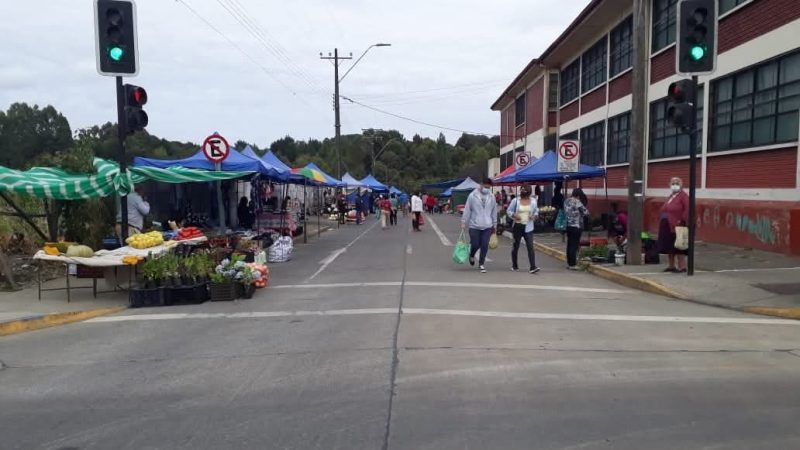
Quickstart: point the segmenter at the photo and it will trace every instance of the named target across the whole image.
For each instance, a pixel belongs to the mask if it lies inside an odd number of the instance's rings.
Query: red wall
[[[675,48],[674,46],[651,59],[650,76],[650,83],[653,84],[669,77],[675,73]]]
[[[610,82],[609,102],[612,102],[627,95],[631,94],[632,90],[632,71],[628,71],[627,73],[616,78]]]
[[[544,95],[544,78],[542,77],[527,90],[526,97],[526,133],[529,134],[537,131],[543,128]]]
[[[723,18],[719,24],[719,33],[718,52],[722,53],[788,23],[800,17],[800,2],[796,0],[757,0],[743,7],[730,15]]]
[[[607,172],[608,188],[628,188],[628,166],[622,166],[620,167],[607,168]]]
[[[563,124],[579,116],[579,101],[574,101],[574,102],[565,107],[560,110],[560,124]]]
[[[708,166],[706,188],[792,188],[796,188],[797,152],[797,146],[786,149],[763,151],[729,155],[707,157]]]
[[[581,109],[581,114],[584,114],[605,105],[606,101],[606,85],[582,97],[580,109]]]
[[[688,186],[689,174],[689,162],[687,158],[683,160],[660,162],[656,161],[648,163],[648,167],[647,188],[659,188],[668,189],[670,179],[677,176],[682,179],[685,186]],[[697,186],[701,186],[702,166],[702,161],[698,158],[696,166]]]
[[[552,112],[548,112],[548,124],[547,122],[548,127],[554,127],[558,125],[557,120],[557,113],[554,111],[550,111]]]

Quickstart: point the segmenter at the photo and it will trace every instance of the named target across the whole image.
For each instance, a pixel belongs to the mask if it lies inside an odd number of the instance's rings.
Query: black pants
[[[413,214],[412,225],[414,230],[419,230],[420,228],[419,222],[421,213],[419,212],[413,212]]]
[[[526,225],[514,223],[512,230],[513,238],[513,243],[511,255],[513,268],[518,268],[518,252],[522,238],[524,238],[529,261],[530,268],[531,270],[536,267],[535,260],[535,254],[533,246],[533,232],[525,232]]]
[[[390,212],[390,225],[396,225],[397,223],[397,215],[398,211],[395,209],[391,209]]]
[[[582,233],[582,229],[577,227],[566,227],[567,241],[567,261],[569,266],[576,266],[577,262],[577,254],[580,247],[580,242]]]

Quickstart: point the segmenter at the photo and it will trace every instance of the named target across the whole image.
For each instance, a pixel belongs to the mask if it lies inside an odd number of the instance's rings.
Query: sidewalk
[[[611,264],[590,264],[586,269],[597,275],[630,287],[678,299],[747,312],[800,319],[800,258],[770,252],[699,242],[696,248],[695,275],[691,277],[681,274],[663,273],[664,265],[618,266]],[[565,261],[565,247],[560,234],[536,234],[536,249],[541,252]]]

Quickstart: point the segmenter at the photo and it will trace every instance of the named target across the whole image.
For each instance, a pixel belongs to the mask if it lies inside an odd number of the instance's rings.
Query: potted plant
[[[233,301],[236,297],[236,270],[235,265],[237,261],[234,259],[223,259],[215,268],[210,277],[210,301]]]
[[[240,298],[251,299],[255,291],[256,285],[255,287],[256,276],[260,276],[260,273],[256,272],[250,266],[245,263],[242,267],[242,265],[237,266],[236,278],[240,289],[238,293]]]
[[[129,293],[129,305],[133,308],[140,307],[163,306],[164,302],[164,289],[158,285],[160,280],[163,276],[163,262],[158,258],[150,257],[142,265],[142,271],[143,281],[137,286],[131,286]]]

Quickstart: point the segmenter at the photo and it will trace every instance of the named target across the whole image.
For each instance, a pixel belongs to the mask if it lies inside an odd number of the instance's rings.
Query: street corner
[[[115,314],[127,309],[127,307],[111,307],[109,308],[102,308],[80,311],[61,312],[57,313],[36,315],[0,323],[0,336],[6,336],[47,328],[88,320],[97,317]]]

